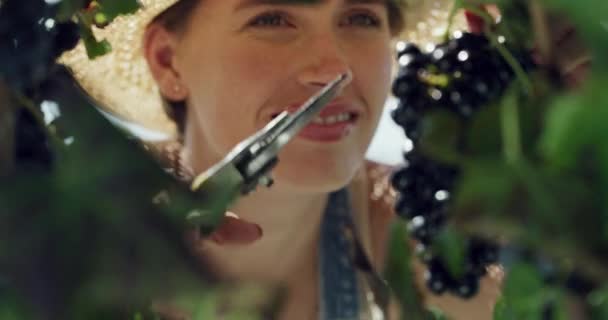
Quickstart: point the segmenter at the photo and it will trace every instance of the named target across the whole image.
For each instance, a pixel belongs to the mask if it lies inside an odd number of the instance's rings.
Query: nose
[[[340,46],[339,41],[332,36],[327,34],[314,37],[302,54],[303,65],[298,75],[298,80],[300,84],[306,87],[321,87],[336,79],[340,75],[347,75],[341,87],[343,88],[353,81],[353,73],[347,58],[347,52]]]

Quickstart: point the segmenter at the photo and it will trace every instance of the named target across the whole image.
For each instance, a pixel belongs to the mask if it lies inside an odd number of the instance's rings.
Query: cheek
[[[223,101],[231,101],[231,108],[225,107],[223,111],[234,116],[240,114],[244,120],[250,121],[254,127],[259,119],[257,117],[261,107],[268,103],[267,98],[272,97],[282,80],[282,69],[285,64],[281,60],[281,55],[270,54],[268,49],[257,48],[253,45],[236,44],[229,47],[218,57],[216,74],[220,77],[217,82],[220,87]]]
[[[388,44],[379,44],[375,47],[371,47],[367,50],[361,50],[357,57],[357,61],[354,64],[355,82],[369,107],[373,119],[378,118],[384,106],[384,103],[388,95],[391,83],[392,55]]]
[[[222,152],[226,151],[245,137],[251,134],[260,127],[259,111],[261,106],[267,103],[266,99],[272,96],[273,90],[281,81],[281,70],[284,65],[281,61],[277,61],[277,55],[268,55],[268,49],[262,50],[251,45],[235,44],[228,41],[222,41],[220,46],[216,46],[214,50],[200,50],[203,54],[196,58],[192,64],[196,67],[188,71],[191,76],[189,81],[194,84],[193,104],[196,108],[197,119],[209,143]]]

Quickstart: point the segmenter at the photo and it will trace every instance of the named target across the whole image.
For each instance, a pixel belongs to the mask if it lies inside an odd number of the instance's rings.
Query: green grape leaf
[[[540,274],[538,272],[534,267],[525,263],[518,263],[508,269],[507,276],[503,288],[503,295],[508,303],[515,305],[517,309],[525,309],[530,308],[534,309],[542,304],[542,293],[543,285]]]
[[[586,120],[585,108],[583,104],[580,96],[571,95],[563,97],[556,101],[555,105],[548,112],[546,118],[546,128],[540,140],[540,148],[541,152],[550,163],[561,168],[570,167],[575,165],[580,149],[586,144],[590,137],[592,128]]]
[[[400,304],[403,319],[422,320],[425,313],[421,307],[422,305],[417,292],[411,258],[413,257],[409,244],[407,236],[407,228],[405,222],[401,221],[395,221],[391,226],[389,238],[387,262],[384,272],[384,276],[397,299]]]
[[[420,139],[420,147],[426,155],[427,154],[433,158],[445,163],[458,163],[461,157],[459,154],[459,148],[462,138],[462,125],[454,114],[444,111],[436,111],[425,116],[422,120],[423,133]]]
[[[60,21],[66,21],[71,20],[74,15],[78,12],[84,9],[86,5],[86,0],[64,0],[60,1],[56,17]]]
[[[487,105],[480,109],[472,118],[466,136],[466,142],[467,154],[478,157],[494,157],[502,155],[502,141],[500,115],[500,107],[496,104]]]
[[[504,296],[498,300],[494,307],[493,318],[493,320],[518,320],[515,316],[513,311],[508,305]]]
[[[138,0],[98,0],[100,7],[98,13],[104,14],[106,22],[108,23],[114,20],[117,16],[122,15],[132,14],[136,12],[141,6]]]
[[[490,212],[506,212],[515,187],[517,184],[517,176],[513,174],[512,168],[494,159],[472,159],[463,169],[463,174],[461,180],[457,186],[454,196],[454,204],[456,208],[478,207],[481,211]],[[458,213],[462,210],[456,210]]]
[[[112,46],[111,45],[106,39],[99,41],[94,41],[86,40],[84,41],[88,57],[91,59],[95,59],[96,58],[104,55],[108,53],[112,50]]]
[[[522,297],[533,295],[541,290],[542,286],[542,282],[539,280],[540,276],[536,270],[531,265],[521,263],[523,264],[518,264],[512,267],[508,270],[507,280],[504,286],[503,294],[510,299],[518,299]]]
[[[102,56],[110,52],[112,48],[111,44],[106,40],[98,41],[95,37],[90,27],[81,22],[80,25],[80,29],[81,37],[84,43],[86,49],[87,55],[89,59],[94,59],[98,57]]]
[[[593,292],[588,296],[587,301],[591,308],[592,316],[592,320],[599,320],[608,319],[608,286],[597,290]]]
[[[428,309],[430,317],[430,320],[449,320],[442,310],[436,307],[429,307]]]

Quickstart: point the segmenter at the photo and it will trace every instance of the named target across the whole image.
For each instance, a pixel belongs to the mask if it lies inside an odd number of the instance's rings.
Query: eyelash
[[[247,25],[253,27],[265,28],[269,28],[288,27],[292,26],[288,20],[288,15],[282,12],[268,12],[260,15],[252,19]],[[382,26],[382,21],[374,15],[368,13],[356,12],[358,13],[350,14],[347,18],[351,24],[356,18],[361,24],[357,25],[358,27],[369,28],[378,28]],[[359,20],[364,19],[363,22]]]
[[[381,20],[374,15],[369,13],[359,12],[353,14],[348,16],[347,19],[351,20],[350,22],[355,19],[359,20],[363,19],[363,24],[357,25],[366,28],[377,28],[381,26]]]
[[[286,14],[279,12],[268,12],[260,15],[256,17],[248,23],[248,26],[255,27],[266,28],[270,28],[290,26],[286,18]]]

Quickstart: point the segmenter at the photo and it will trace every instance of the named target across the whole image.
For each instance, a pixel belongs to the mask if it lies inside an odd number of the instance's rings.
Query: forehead
[[[376,4],[385,5],[391,0],[241,0],[237,6],[240,7],[244,7],[258,5],[268,4],[281,5],[316,5],[323,4],[335,1],[341,2],[347,5],[354,4]]]

